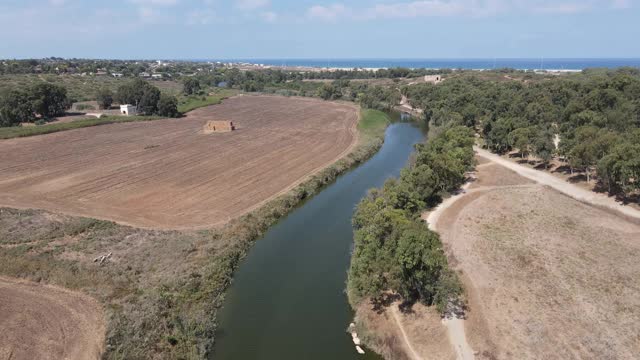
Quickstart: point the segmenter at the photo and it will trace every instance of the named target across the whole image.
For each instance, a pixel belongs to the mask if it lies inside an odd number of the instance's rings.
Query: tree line
[[[34,85],[17,88],[8,89],[0,92],[0,127],[15,126],[23,122],[45,121],[54,117],[64,115],[66,110],[72,105],[67,96],[67,91],[64,87],[54,84],[43,82]]]
[[[113,97],[121,104],[128,104],[135,105],[139,114],[148,115],[155,115],[167,117],[176,117],[180,116],[177,107],[178,102],[176,97],[171,95],[161,93],[159,89],[142,79],[137,78],[120,86]]]
[[[424,84],[407,87],[401,89],[413,105],[425,110],[425,120],[438,124],[449,122],[474,128],[482,135],[488,148],[500,154],[516,151],[524,158],[534,155],[546,166],[553,157],[557,156],[564,161],[570,172],[581,171],[590,181],[594,176],[602,188],[613,194],[628,196],[640,190],[640,70],[633,68],[621,68],[615,70],[593,69],[577,74],[541,79],[532,78],[526,81],[489,81],[472,74],[452,78],[438,85]],[[559,139],[558,149],[555,143]]]
[[[447,126],[442,132],[427,143],[416,145],[416,160],[408,167],[403,169],[399,178],[387,181],[381,189],[372,189],[358,205],[353,218],[354,234],[354,247],[348,277],[348,292],[350,301],[354,304],[365,298],[380,300],[390,291],[401,296],[405,302],[422,302],[429,305],[436,305],[440,311],[445,311],[449,303],[458,301],[463,291],[460,282],[454,272],[448,269],[447,260],[438,234],[428,229],[426,223],[420,219],[421,212],[440,203],[443,195],[456,189],[465,181],[465,173],[475,166],[473,147],[474,141],[474,132],[465,126]]]
[[[64,116],[66,111],[71,107],[72,103],[68,97],[66,88],[60,85],[44,82],[40,82],[33,85],[17,88],[7,89],[0,92],[0,127],[18,126],[22,123],[36,122],[43,123],[55,117]],[[109,109],[114,102],[136,105],[140,115],[155,115],[167,117],[180,117],[177,107],[178,102],[175,96],[164,94],[156,87],[141,79],[135,79],[121,85],[114,94],[108,87],[98,90],[96,97],[100,109]]]

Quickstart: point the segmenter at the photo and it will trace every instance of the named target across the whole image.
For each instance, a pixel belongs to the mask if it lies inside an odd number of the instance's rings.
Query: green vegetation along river
[[[225,304],[219,313],[220,325],[216,339],[215,359],[270,359],[275,360],[298,359],[379,359],[377,355],[366,349],[366,355],[358,355],[346,330],[353,317],[345,292],[345,285],[353,241],[351,219],[355,206],[370,188],[381,186],[387,178],[399,175],[413,150],[413,145],[423,140],[423,132],[412,123],[394,123],[387,128],[384,145],[374,157],[343,176],[294,211],[268,231],[264,237],[256,243],[235,274],[233,284],[227,294]]]

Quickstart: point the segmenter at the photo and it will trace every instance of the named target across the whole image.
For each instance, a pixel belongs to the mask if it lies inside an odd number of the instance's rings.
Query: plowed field
[[[356,142],[355,128],[358,120],[358,109],[354,106],[311,99],[264,96],[241,96],[226,100],[223,104],[194,110],[185,118],[146,122],[115,124],[80,129],[33,137],[0,141],[0,205],[19,208],[36,208],[115,221],[139,227],[173,229],[206,228],[224,223],[255,208],[266,201],[298,184],[308,176],[330,164],[346,154]],[[207,120],[232,120],[238,131],[205,135],[201,130]]]
[[[105,327],[101,308],[96,301],[85,295],[56,287],[7,278],[0,278],[0,333],[0,359],[15,359],[19,360],[36,359],[99,359],[103,349]]]

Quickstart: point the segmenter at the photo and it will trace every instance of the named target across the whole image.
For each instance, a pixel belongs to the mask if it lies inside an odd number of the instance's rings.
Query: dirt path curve
[[[488,151],[477,147],[473,147],[477,154],[485,158],[511,170],[524,177],[550,187],[577,200],[606,209],[617,211],[626,216],[636,219],[640,219],[640,211],[628,206],[624,206],[608,196],[580,188],[550,174],[523,166],[505,159]]]
[[[422,360],[422,359],[413,347],[404,328],[400,319],[400,315],[399,313],[398,306],[394,304],[391,307],[391,313],[397,325],[401,332],[403,340],[407,349],[412,360]]]
[[[471,360],[475,359],[474,352],[467,340],[465,332],[464,320],[454,315],[443,319],[443,323],[447,330],[448,337],[452,347],[455,349],[457,360]],[[454,203],[463,197],[467,192],[468,187],[473,183],[467,182],[461,189],[459,193],[445,200],[433,211],[429,213],[425,220],[432,231],[437,231],[437,226],[438,220],[443,212]],[[480,191],[485,189],[479,188],[471,191]]]
[[[24,360],[31,359],[99,359],[104,349],[105,325],[101,308],[96,300],[83,294],[52,286],[8,278],[0,277],[0,338],[0,359]]]

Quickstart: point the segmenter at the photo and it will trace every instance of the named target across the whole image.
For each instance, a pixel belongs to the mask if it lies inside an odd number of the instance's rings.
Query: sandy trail
[[[464,320],[454,315],[443,319],[443,323],[447,330],[448,337],[452,347],[455,349],[457,360],[471,360],[475,359],[474,352],[467,340],[465,332]],[[438,220],[444,211],[467,194],[467,190],[472,183],[468,181],[461,189],[459,193],[443,201],[436,209],[429,213],[425,220],[432,231],[437,231],[437,226]],[[476,191],[482,190],[482,188],[471,190]]]
[[[550,187],[577,200],[602,208],[617,211],[626,216],[636,219],[640,219],[640,211],[631,207],[624,205],[605,195],[596,193],[576,186],[547,173],[533,169],[514,163],[479,147],[474,147],[475,152],[484,158],[496,163],[511,170],[524,177]]]
[[[394,304],[391,307],[391,313],[394,319],[394,320],[401,332],[404,344],[409,351],[409,355],[410,355],[412,360],[422,360],[422,359],[412,345],[406,332],[401,322],[399,313],[398,306]]]
[[[0,359],[99,359],[104,347],[105,326],[101,308],[97,301],[83,294],[52,286],[8,278],[0,277],[0,338]]]

